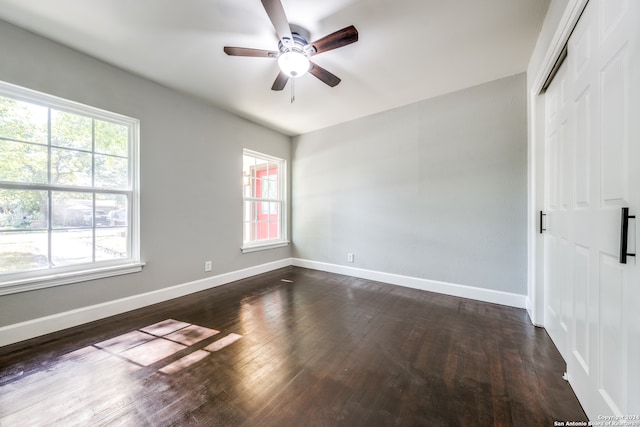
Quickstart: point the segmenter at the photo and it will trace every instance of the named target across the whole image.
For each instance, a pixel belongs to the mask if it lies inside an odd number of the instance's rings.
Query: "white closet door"
[[[640,49],[640,0],[590,0],[569,41],[567,59],[546,94],[546,190],[547,234],[545,238],[545,325],[566,361],[569,379],[588,416],[595,421],[598,415],[623,415],[640,414],[640,275],[637,258],[629,257],[627,264],[620,263],[621,221],[622,207],[629,207],[632,215],[640,216]],[[629,221],[629,252],[635,252],[638,239],[637,219]]]
[[[564,184],[567,180],[568,167],[567,146],[569,142],[568,128],[569,124],[568,120],[567,77],[570,73],[569,69],[569,61],[565,61],[559,70],[546,93],[546,159],[545,204],[546,208],[545,263],[545,328],[564,358],[568,358],[569,324],[567,317],[571,311],[567,304],[571,300],[566,293],[572,289],[565,285],[569,271],[566,260],[568,243],[567,203],[566,199],[569,195],[565,190]]]

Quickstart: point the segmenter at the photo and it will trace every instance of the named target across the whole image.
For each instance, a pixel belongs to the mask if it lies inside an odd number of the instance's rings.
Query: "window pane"
[[[128,199],[126,195],[116,194],[96,194],[96,219],[96,226],[101,227],[101,221],[97,218],[99,217],[98,212],[101,211],[105,212],[108,218],[108,226],[126,226],[128,223],[127,209],[128,203]]]
[[[5,138],[38,143],[47,144],[48,140],[47,136],[48,128],[48,108],[3,97],[0,97],[0,138]]]
[[[271,202],[273,203],[269,203],[269,213],[270,217],[269,220],[273,222],[274,221],[279,221],[280,213],[280,202]]]
[[[244,154],[243,157],[243,171],[246,172],[250,170],[251,166],[253,166],[255,161],[255,158],[251,156]]]
[[[253,197],[253,186],[251,181],[247,179],[246,183],[243,184],[243,196],[246,197]]]
[[[0,181],[4,181],[24,183],[42,183],[46,184],[48,182],[47,169],[48,150],[46,146],[16,142],[0,140]]]
[[[252,156],[244,155],[243,158],[243,172],[245,176],[254,177],[255,177],[255,172],[256,158]]]
[[[92,154],[73,150],[52,148],[51,173],[51,180],[53,184],[81,186],[91,186],[92,182]]]
[[[266,175],[272,175],[277,174],[278,170],[278,165],[277,163],[270,162],[267,166],[267,171]]]
[[[243,184],[244,188],[243,193],[246,197],[255,197],[255,157],[244,155],[243,158]]]
[[[128,151],[128,128],[125,126],[97,120],[95,122],[95,152],[123,157],[127,157]]]
[[[262,237],[266,239],[275,239],[279,238],[279,227],[278,225],[280,221],[279,215],[278,208],[279,203],[263,203],[263,208],[267,213],[262,215],[259,219],[262,223],[262,235],[258,237]]]
[[[128,257],[127,238],[127,229],[122,227],[118,228],[112,228],[96,230],[96,261],[108,260],[124,258]]]
[[[277,174],[270,171],[268,175],[263,175],[262,180],[261,187],[261,198],[274,200],[278,198],[278,178]]]
[[[257,211],[256,206],[258,202],[250,201],[244,201],[244,214],[243,216],[245,225],[244,230],[244,241],[249,242],[255,239],[255,227],[257,216]]]
[[[254,210],[253,215],[253,221],[256,222],[262,220],[264,220],[264,211],[266,211],[267,207],[266,203],[259,202],[255,202],[253,206]]]
[[[260,241],[280,238],[280,227],[279,202],[267,202],[245,201],[244,206],[244,220],[245,224],[244,233],[244,241]]]
[[[53,146],[63,147],[91,151],[92,149],[92,119],[84,116],[55,110],[51,110],[51,142]]]
[[[63,266],[84,263],[89,263],[93,261],[93,230],[57,230],[52,232],[52,263],[56,266]]]
[[[251,187],[249,193],[250,193],[250,197],[256,198],[260,197],[261,191],[261,187],[259,184],[259,180],[256,179],[251,177],[250,184]]]
[[[121,208],[114,211],[109,212],[110,222],[112,226],[124,226],[128,225],[128,211],[126,207],[125,208]]]
[[[96,154],[95,157],[95,186],[105,188],[127,188],[128,184],[128,160],[125,158]]]
[[[93,222],[93,195],[90,193],[68,192],[52,192],[52,228],[70,228],[91,227]]]
[[[259,235],[259,231],[258,226],[259,228],[259,223],[257,222],[253,222],[252,225],[252,230],[251,241],[255,242],[259,242],[258,235]]]
[[[277,207],[278,207],[278,203],[274,202],[272,203],[261,203],[261,208],[260,215],[259,219],[264,220],[272,220],[272,215],[277,221],[277,216],[278,212]]]
[[[48,267],[48,237],[46,231],[25,231],[21,232],[16,232],[0,233],[0,273],[14,272],[28,270],[39,269]]]
[[[0,189],[0,231],[5,230],[27,230],[48,229],[48,191],[42,191],[17,190],[5,189]]]
[[[250,201],[245,201],[244,204],[244,221],[248,221],[253,222],[255,219],[255,210],[254,206],[256,202]]]

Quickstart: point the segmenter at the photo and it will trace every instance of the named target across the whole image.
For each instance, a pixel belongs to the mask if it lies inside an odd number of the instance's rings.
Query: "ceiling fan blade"
[[[275,91],[279,91],[283,90],[287,83],[289,78],[287,75],[282,72],[280,72],[273,84],[273,85],[271,89]]]
[[[351,25],[326,36],[314,42],[310,43],[315,49],[317,54],[344,46],[358,41],[358,30],[352,25]]]
[[[287,38],[292,39],[292,37],[289,23],[286,16],[284,9],[280,0],[262,0],[262,4],[274,27],[280,39]]]
[[[277,58],[280,52],[274,51],[264,50],[258,49],[238,47],[231,47],[225,46],[224,51],[227,55],[236,56],[256,57],[260,57]]]
[[[323,82],[331,87],[334,87],[340,83],[341,79],[325,69],[312,62],[311,61],[311,65],[309,73],[313,75]]]

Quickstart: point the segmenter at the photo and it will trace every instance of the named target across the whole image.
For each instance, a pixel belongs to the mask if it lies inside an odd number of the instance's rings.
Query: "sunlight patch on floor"
[[[115,337],[95,344],[89,348],[96,348],[108,354],[115,355],[139,366],[146,367],[153,365],[171,357],[179,352],[188,352],[191,347],[204,340],[220,333],[221,331],[172,319],[165,320]],[[232,333],[200,349],[194,349],[183,357],[164,366],[159,367],[158,371],[168,374],[174,374],[202,360],[213,352],[221,350],[243,337],[238,334]],[[87,349],[81,349],[74,352],[77,356],[87,353]]]

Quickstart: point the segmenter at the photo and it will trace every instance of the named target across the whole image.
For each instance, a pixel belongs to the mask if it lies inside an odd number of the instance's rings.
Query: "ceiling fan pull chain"
[[[292,78],[291,81],[291,98],[290,102],[293,103],[295,102],[295,78]]]

